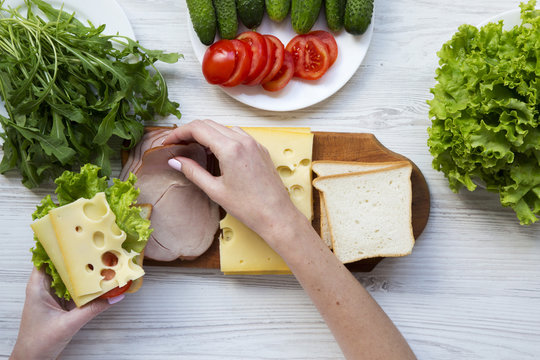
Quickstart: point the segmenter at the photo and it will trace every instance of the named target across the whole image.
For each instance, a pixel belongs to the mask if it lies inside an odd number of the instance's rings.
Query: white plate
[[[490,23],[497,23],[501,20],[503,20],[503,29],[507,31],[517,25],[521,25],[520,11],[521,11],[520,7],[512,10],[499,14],[484,21],[477,25],[478,28],[482,27]]]
[[[118,3],[114,0],[47,0],[47,2],[55,8],[59,9],[63,6],[64,11],[70,13],[75,12],[77,19],[87,25],[87,20],[90,20],[96,27],[100,25],[105,24],[104,34],[111,35],[118,34],[129,37],[135,40],[135,36],[129,20],[123,10]],[[10,6],[14,8],[20,6],[23,11],[26,7],[24,0],[5,0],[4,7]]]
[[[275,92],[267,92],[260,86],[248,86],[242,85],[231,88],[219,87],[232,97],[241,102],[256,108],[275,111],[289,111],[304,108],[315,104],[331,96],[337,91],[354,75],[364,58],[370,44],[373,32],[373,16],[371,24],[363,35],[355,36],[342,31],[334,35],[338,46],[338,57],[336,61],[324,76],[314,81],[307,81],[295,78],[282,90]],[[280,23],[273,22],[266,15],[262,23],[256,31],[262,34],[271,34],[277,37],[286,45],[296,34],[293,30],[289,17]],[[201,63],[207,47],[201,43],[194,30],[188,13],[188,26],[191,42],[196,56]],[[322,11],[312,30],[328,30],[324,13]],[[241,26],[239,32],[246,31],[245,27]]]
[[[135,41],[135,35],[127,17],[120,5],[114,0],[48,0],[47,2],[55,8],[61,8],[63,4],[64,11],[71,13],[75,12],[76,18],[87,26],[87,21],[90,20],[94,26],[107,25],[103,33],[107,35],[115,35],[117,34],[129,37]],[[26,7],[24,0],[6,0],[3,7],[9,7],[16,8],[20,6],[20,12],[25,15],[24,11]],[[3,100],[0,100],[0,115],[7,117],[8,115],[5,109]]]

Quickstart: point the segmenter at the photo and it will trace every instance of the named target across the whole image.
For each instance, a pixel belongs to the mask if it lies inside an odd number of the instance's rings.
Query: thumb
[[[75,333],[83,326],[91,320],[96,316],[106,310],[112,306],[107,300],[101,299],[97,299],[93,301],[80,308],[75,308],[70,311],[66,313],[66,318],[70,328]]]
[[[169,166],[174,169],[183,173],[187,179],[188,179],[196,185],[209,196],[212,197],[211,195],[215,189],[217,184],[217,179],[213,176],[197,162],[189,158],[183,157],[175,157],[168,161]]]

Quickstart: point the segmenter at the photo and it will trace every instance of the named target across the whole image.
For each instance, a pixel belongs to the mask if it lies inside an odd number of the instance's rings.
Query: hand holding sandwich
[[[26,289],[26,297],[18,337],[10,359],[14,360],[23,359],[27,360],[38,359],[55,359],[61,352],[80,328],[100,313],[108,309],[112,305],[105,300],[98,299],[83,307],[77,309],[72,301],[66,303],[64,307],[59,304],[58,298],[51,293],[50,278],[44,271],[33,268]]]

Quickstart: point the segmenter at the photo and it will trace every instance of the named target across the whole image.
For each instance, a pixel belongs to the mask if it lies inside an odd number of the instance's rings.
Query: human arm
[[[12,360],[56,359],[78,330],[93,318],[111,306],[106,300],[96,300],[80,308],[76,308],[72,302],[66,302],[63,307],[51,293],[49,276],[44,271],[33,268],[26,289],[26,297],[18,337],[10,358]]]
[[[214,177],[189,158],[176,158],[169,161],[170,165],[183,173],[226,210],[257,233],[284,259],[327,323],[346,357],[352,359],[415,359],[414,355],[402,335],[369,294],[326,246],[305,218],[290,201],[289,195],[277,173],[266,149],[239,128],[229,128],[206,120],[194,122],[176,129],[165,139],[164,144],[183,142],[198,142],[214,153],[220,164],[221,176]]]

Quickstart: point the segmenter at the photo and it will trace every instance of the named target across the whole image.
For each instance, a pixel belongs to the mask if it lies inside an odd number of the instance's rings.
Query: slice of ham
[[[130,152],[127,160],[123,167],[119,177],[119,179],[123,181],[127,180],[130,172],[135,173],[140,166],[142,160],[142,156],[146,150],[156,146],[160,146],[162,141],[169,133],[172,129],[160,129],[154,131],[146,132],[141,139],[134,148],[132,148]]]
[[[138,179],[135,187],[140,187],[139,203],[148,203],[153,205],[151,217],[151,225],[154,230],[145,249],[145,257],[161,261],[171,261],[178,258],[188,260],[196,258],[205,252],[212,243],[219,224],[219,212],[217,204],[210,200],[208,196],[180,172],[170,168],[167,163],[170,158],[177,156],[188,157],[198,162],[202,167],[206,168],[207,162],[206,152],[203,147],[197,144],[171,145],[153,147],[145,151],[138,167],[136,156],[132,164]]]

